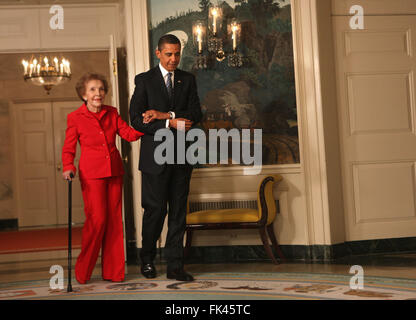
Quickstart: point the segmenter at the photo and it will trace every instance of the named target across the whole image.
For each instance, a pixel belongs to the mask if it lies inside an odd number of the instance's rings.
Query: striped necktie
[[[167,75],[167,80],[166,84],[168,93],[170,100],[172,97],[173,88],[172,85],[172,74],[170,71]]]

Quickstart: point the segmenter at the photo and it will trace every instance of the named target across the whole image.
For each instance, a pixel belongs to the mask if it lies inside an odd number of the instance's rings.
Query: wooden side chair
[[[257,209],[231,209],[205,210],[190,212],[188,203],[188,213],[186,219],[186,234],[185,255],[187,255],[191,246],[193,231],[198,230],[231,229],[258,229],[263,244],[266,252],[274,264],[279,264],[274,255],[266,234],[267,232],[273,247],[283,262],[286,259],[280,249],[274,233],[273,224],[277,213],[275,200],[273,196],[273,185],[283,179],[280,175],[270,175],[261,180],[258,188],[257,203]]]

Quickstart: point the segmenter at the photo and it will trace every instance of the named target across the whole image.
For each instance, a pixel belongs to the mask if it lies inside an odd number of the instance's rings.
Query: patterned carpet
[[[74,280],[72,284],[74,291],[70,293],[66,292],[67,279],[65,279],[65,289],[50,289],[49,279],[27,282],[4,283],[0,285],[0,300],[351,300],[416,300],[416,280],[364,276],[364,289],[350,289],[350,275],[299,273],[202,273],[194,275],[197,280],[193,282],[180,282],[169,280],[163,275],[155,279],[145,279],[140,275],[128,275],[124,283],[115,283],[104,281],[99,278],[93,278],[88,284],[80,285]]]

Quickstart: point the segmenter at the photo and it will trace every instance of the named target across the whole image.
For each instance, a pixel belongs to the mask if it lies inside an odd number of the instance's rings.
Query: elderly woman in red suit
[[[62,155],[64,179],[71,180],[71,174],[75,177],[76,171],[74,164],[77,142],[81,145],[81,154],[79,164],[79,174],[84,202],[84,209],[86,217],[82,233],[82,249],[75,266],[75,273],[77,281],[82,284],[89,281],[97,260],[100,249],[102,248],[102,279],[117,282],[123,281],[125,276],[125,265],[122,218],[122,187],[124,170],[119,152],[116,147],[115,142],[117,134],[127,141],[136,141],[144,134],[130,127],[123,121],[115,108],[103,104],[105,96],[108,91],[108,84],[104,76],[90,73],[83,76],[76,85],[78,96],[85,102],[82,106],[68,115],[65,140]]]

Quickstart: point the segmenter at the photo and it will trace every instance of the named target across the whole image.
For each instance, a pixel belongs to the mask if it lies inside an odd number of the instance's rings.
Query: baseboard
[[[280,247],[288,262],[289,261],[328,263],[334,262],[339,259],[363,255],[369,255],[393,253],[408,252],[412,252],[416,251],[416,237],[406,238],[382,239],[372,240],[354,241],[331,245],[314,245],[310,246],[302,245],[281,245]],[[234,263],[270,261],[262,245],[247,245],[243,246],[203,246],[191,247],[189,255],[185,261],[188,264],[213,263]],[[138,264],[140,248],[128,248],[127,253],[127,262],[130,264]],[[162,247],[158,252],[155,263],[165,263],[163,256],[164,249]]]
[[[18,230],[18,219],[0,219],[0,231],[13,231]]]

